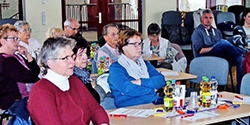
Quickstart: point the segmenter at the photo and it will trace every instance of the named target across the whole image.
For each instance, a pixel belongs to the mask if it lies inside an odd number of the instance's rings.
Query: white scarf
[[[130,76],[134,78],[135,79],[145,78],[149,78],[149,73],[148,75],[147,67],[141,55],[137,60],[137,64],[138,63],[137,65],[134,61],[127,57],[123,54],[119,57],[118,62],[119,64],[125,68],[129,75]]]
[[[70,87],[69,85],[69,81],[68,80],[69,76],[67,77],[60,75],[53,71],[49,69],[48,70],[47,74],[42,78],[44,78],[48,80],[58,87],[60,89],[63,91],[68,91]]]

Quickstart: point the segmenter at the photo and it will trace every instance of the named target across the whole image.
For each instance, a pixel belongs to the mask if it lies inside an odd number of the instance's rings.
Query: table
[[[225,109],[221,110],[216,109],[211,111],[221,114],[219,116],[202,119],[194,121],[191,121],[181,120],[177,118],[166,118],[151,116],[147,118],[129,117],[126,118],[110,117],[110,124],[117,125],[153,125],[157,124],[165,125],[163,124],[176,125],[195,125],[208,124],[212,124],[226,121],[233,120],[236,118],[250,116],[250,109],[249,107],[250,105],[244,104],[242,106],[236,109],[229,107],[226,111]],[[142,109],[150,109],[160,107],[163,105],[155,105],[151,103],[152,104],[147,104],[135,106],[127,107],[125,108]],[[243,97],[244,95],[237,94],[228,92],[220,92],[219,94],[223,96],[221,97],[230,100],[232,100],[236,94]],[[114,109],[112,110],[108,110],[106,111],[107,113],[113,111],[114,111]]]
[[[143,56],[143,59],[148,61],[152,61],[156,60],[165,59],[165,57],[153,56]]]
[[[179,75],[177,76],[165,76],[165,81],[168,81],[172,79],[178,80],[182,80],[195,79],[197,78],[197,75],[190,74],[182,72],[178,72]],[[157,70],[163,72],[163,71],[166,72],[170,72],[174,70],[171,70],[163,68],[156,68]]]

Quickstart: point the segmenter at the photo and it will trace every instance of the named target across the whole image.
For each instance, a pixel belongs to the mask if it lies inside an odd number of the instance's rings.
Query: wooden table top
[[[172,79],[178,80],[182,80],[195,79],[197,78],[197,75],[195,75],[187,73],[182,72],[178,72],[179,75],[177,76],[165,76],[165,81],[168,81]],[[156,68],[158,71],[163,72],[173,72],[173,70],[171,70],[163,68]]]
[[[158,60],[165,59],[165,57],[153,56],[143,56],[143,59],[149,61]]]
[[[117,125],[153,125],[157,124],[165,125],[163,124],[176,125],[195,125],[208,124],[212,124],[227,121],[235,119],[235,118],[244,117],[250,116],[250,109],[248,104],[243,104],[238,108],[234,109],[233,107],[229,107],[228,109],[223,109],[221,110],[217,109],[210,111],[213,112],[221,114],[219,115],[214,117],[204,118],[206,119],[201,119],[194,121],[181,120],[177,118],[167,118],[152,116],[150,116],[147,118],[130,117],[124,118],[114,117],[110,117],[110,124]],[[135,106],[127,107],[125,108],[140,109],[150,109],[160,107],[162,107],[162,105],[155,105],[151,103],[152,104],[147,104]],[[228,92],[221,92],[218,94],[222,95],[222,98],[224,98],[228,100],[232,100],[236,94],[243,97],[244,95],[237,94]],[[108,113],[115,110],[116,109],[111,109],[113,110],[107,110],[106,112]]]

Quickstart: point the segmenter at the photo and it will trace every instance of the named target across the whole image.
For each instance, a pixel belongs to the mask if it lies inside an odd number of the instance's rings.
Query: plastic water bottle
[[[109,57],[106,57],[104,61],[104,66],[105,64],[104,68],[104,72],[108,72],[109,71],[110,61]]]
[[[100,47],[98,42],[95,47],[95,51],[98,51]]]
[[[181,95],[181,89],[182,89],[180,85],[180,81],[177,81],[175,85],[175,96],[180,97]]]
[[[170,81],[168,81],[167,80],[166,85],[164,89],[165,96],[164,97],[164,106],[163,107],[166,112],[171,112],[173,109],[173,87],[171,85]]]
[[[98,75],[101,75],[104,71],[104,61],[103,57],[100,57],[98,64]]]
[[[218,86],[218,82],[215,78],[215,76],[212,76],[210,81],[211,87],[210,93],[211,95],[211,105],[214,106],[217,104],[218,98],[218,91],[217,90]]]

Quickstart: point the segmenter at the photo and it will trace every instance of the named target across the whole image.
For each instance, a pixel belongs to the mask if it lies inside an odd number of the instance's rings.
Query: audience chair
[[[214,10],[212,11],[213,13],[214,18],[216,23],[217,21],[216,16],[217,18],[218,13],[221,13],[223,11],[219,10]]]
[[[197,75],[197,79],[188,80],[192,83],[199,84],[200,84],[201,80],[202,80],[202,76],[207,76],[210,80],[211,76],[215,76],[218,82],[218,85],[227,87],[225,86],[227,85],[229,65],[227,61],[227,60],[224,59],[219,57],[205,56],[203,57],[197,57],[192,60],[189,69],[189,73],[192,74]]]
[[[247,74],[246,73],[243,77],[241,81],[241,85],[240,94],[241,94],[245,95],[250,96],[249,90],[250,92],[250,85],[249,87],[250,81],[250,73]],[[247,118],[240,119],[247,123],[249,124],[249,117]],[[232,123],[232,125],[236,125],[236,121],[232,121],[231,125]],[[242,123],[240,123],[240,125],[245,125]]]
[[[99,76],[95,81],[95,86],[94,88],[98,93],[100,97],[100,105],[106,110],[118,108],[115,106],[114,97],[113,98],[112,94],[109,90],[109,92],[105,92],[105,90],[104,90],[105,88],[102,88],[102,86],[100,84],[107,86],[108,85],[107,80],[107,74],[103,74]],[[98,82],[100,83],[97,83]],[[109,86],[108,87],[109,89]]]
[[[229,12],[235,13],[234,14],[236,18],[236,24],[239,24],[240,20],[239,16],[241,12],[243,12],[245,10],[245,6],[243,5],[231,5],[233,6],[229,6],[228,11]]]
[[[216,21],[217,27],[220,23],[227,22],[234,22],[232,23],[236,24],[235,19],[236,21],[234,13],[230,12],[220,12],[222,13],[218,13],[216,17]],[[220,29],[225,39],[229,39],[233,37],[233,30],[231,31],[222,30]],[[232,29],[234,28],[233,26]]]
[[[235,92],[235,89],[233,80],[232,67],[234,66],[229,66],[229,72],[231,84],[232,88],[232,92]],[[192,50],[193,52],[194,58],[199,56],[198,55],[198,54],[193,48],[192,46]]]

